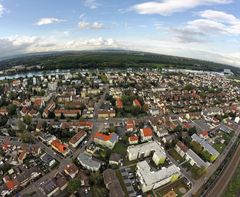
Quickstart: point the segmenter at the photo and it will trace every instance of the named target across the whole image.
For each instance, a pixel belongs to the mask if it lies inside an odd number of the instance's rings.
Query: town
[[[227,77],[233,73],[227,71],[222,74],[210,72],[193,72],[189,71],[147,68],[130,69],[81,69],[52,73],[45,72],[38,75],[4,78],[0,82],[0,196],[7,196],[88,196],[132,197],[139,196],[188,196],[202,194],[212,188],[209,179],[213,177],[219,178],[216,173],[226,162],[239,139],[240,103],[240,90],[237,82]]]

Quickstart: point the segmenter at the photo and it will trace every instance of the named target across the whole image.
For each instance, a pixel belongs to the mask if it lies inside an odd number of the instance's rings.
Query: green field
[[[127,147],[123,142],[120,142],[116,143],[116,144],[113,149],[112,151],[113,153],[117,153],[122,155],[125,156],[126,154]]]
[[[169,153],[174,159],[175,160],[179,163],[181,163],[186,160],[180,156],[175,149],[171,149],[170,151],[169,149]]]
[[[222,196],[223,197],[237,197],[240,193],[240,165],[239,165],[233,177],[227,187],[227,188]]]

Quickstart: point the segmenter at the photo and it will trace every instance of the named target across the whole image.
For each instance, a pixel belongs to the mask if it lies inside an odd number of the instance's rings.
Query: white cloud
[[[234,15],[219,11],[212,10],[208,10],[200,12],[200,15],[202,18],[187,22],[187,28],[202,32],[206,34],[213,33],[223,34],[230,35],[239,36],[240,34],[240,18],[235,17]]]
[[[221,4],[227,4],[232,2],[232,0],[184,0],[184,2],[180,0],[164,0],[162,1],[151,1],[134,5],[131,9],[136,11],[137,13],[142,14],[152,14],[169,15],[176,12],[180,12],[194,8],[198,6],[204,5]]]
[[[1,18],[6,10],[2,4],[0,4],[0,16]]]
[[[92,9],[96,9],[99,5],[96,0],[84,0],[84,5],[89,8]]]
[[[58,38],[56,35],[52,36],[45,37],[25,36],[20,36],[17,35],[5,38],[0,38],[0,58],[3,57],[26,53],[37,52],[55,51],[70,50],[88,50],[95,49],[114,48],[118,48],[119,46],[118,42],[115,40],[111,38],[104,38],[100,37],[87,39],[61,40],[61,34]]]
[[[52,24],[57,23],[63,22],[64,20],[56,18],[43,18],[39,19],[37,23],[35,24],[39,26]]]
[[[82,20],[78,23],[78,27],[81,29],[103,29],[104,27],[102,23],[98,22],[93,22],[93,23],[85,21],[86,20]]]

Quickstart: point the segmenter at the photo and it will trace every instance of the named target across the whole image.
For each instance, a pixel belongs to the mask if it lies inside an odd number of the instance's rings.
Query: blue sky
[[[38,1],[28,0],[0,0],[0,57],[10,56],[17,54],[32,52],[63,50],[82,50],[108,48],[117,48],[153,52],[172,55],[176,55],[215,61],[240,66],[240,0],[151,0],[128,0],[124,1],[112,0],[42,0]]]

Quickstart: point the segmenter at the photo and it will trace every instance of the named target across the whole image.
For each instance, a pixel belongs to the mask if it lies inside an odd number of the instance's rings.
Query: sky
[[[50,0],[0,0],[0,58],[25,53],[71,50],[114,49],[121,49],[143,51],[208,60],[240,67],[240,0]]]

